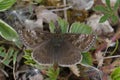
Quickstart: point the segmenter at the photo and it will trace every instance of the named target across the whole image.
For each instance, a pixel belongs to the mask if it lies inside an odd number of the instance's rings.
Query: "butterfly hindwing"
[[[45,41],[35,48],[34,49],[32,55],[34,60],[37,60],[35,61],[41,64],[50,64],[57,63],[61,66],[67,66],[74,65],[80,62],[82,58],[82,55],[80,54],[80,50],[74,47],[71,43],[67,42],[62,38],[62,39],[58,37],[59,38],[53,37],[54,38],[47,41]],[[59,34],[58,36],[60,36]]]
[[[70,43],[66,41],[64,41],[64,43],[61,47],[60,49],[59,47],[59,51],[57,55],[58,64],[61,66],[69,66],[77,64],[81,62],[82,58],[82,56],[80,50],[76,48]]]
[[[54,52],[51,46],[52,45],[48,45],[50,41],[48,40],[49,41],[45,41],[38,46],[37,46],[33,49],[32,56],[33,58],[37,63],[47,65],[55,63],[54,62]]]

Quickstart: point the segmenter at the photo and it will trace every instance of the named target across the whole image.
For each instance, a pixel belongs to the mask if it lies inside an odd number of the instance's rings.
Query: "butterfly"
[[[56,63],[60,66],[69,67],[67,66],[75,65],[81,62],[82,58],[81,52],[85,52],[89,50],[93,45],[95,42],[96,38],[95,34],[85,34],[69,33],[63,33],[61,32],[61,28],[56,26],[54,31],[56,32],[52,33],[47,31],[43,31],[40,27],[35,27],[31,29],[29,29],[22,24],[22,25],[16,22],[16,26],[19,27],[18,34],[19,32],[21,40],[25,46],[31,48],[32,50],[32,56],[33,60],[35,60],[38,64],[43,65],[50,65]]]
[[[64,34],[60,32],[57,32],[57,29],[55,33],[52,33],[44,31],[37,27],[33,29],[32,30],[23,28],[20,32],[19,31],[21,39],[25,46],[27,46],[33,49],[32,56],[33,59],[38,63],[42,65],[48,65],[56,63],[61,66],[65,66],[66,67],[68,66],[77,64],[81,62],[82,58],[81,52],[84,52],[89,50],[94,43],[95,41],[96,36],[93,34],[82,34],[68,33],[64,33]]]

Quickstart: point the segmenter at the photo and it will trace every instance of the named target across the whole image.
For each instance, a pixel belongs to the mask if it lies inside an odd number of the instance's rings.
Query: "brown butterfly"
[[[34,29],[29,29],[25,27],[25,26],[18,23],[19,24],[16,24],[19,29],[19,31],[20,37],[25,46],[32,48],[33,52],[32,53],[32,57],[37,63],[45,65],[48,65],[56,63],[61,66],[65,66],[67,67],[71,65],[74,65],[80,63],[82,59],[82,55],[79,53],[83,52],[88,51],[94,43],[96,39],[96,36],[93,34],[83,34],[67,33],[61,33],[60,28],[61,27],[56,27],[55,29],[55,33],[52,33],[44,31],[41,28],[37,27],[32,28]]]
[[[74,65],[80,63],[82,59],[82,55],[79,53],[83,52],[88,51],[91,47],[95,41],[95,37],[96,38],[94,34],[81,34],[65,33],[63,34],[59,32],[52,33],[43,31],[39,28],[37,27],[31,30],[25,29],[24,29],[20,31],[20,34],[22,41],[24,44],[25,45],[33,49],[32,56],[32,57],[37,63],[47,65],[57,63],[61,66],[67,66]]]

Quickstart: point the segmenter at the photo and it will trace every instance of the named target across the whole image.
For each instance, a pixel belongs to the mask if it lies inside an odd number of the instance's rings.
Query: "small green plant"
[[[86,65],[90,65],[91,67],[92,63],[92,60],[93,62],[91,54],[88,52],[84,53],[82,53],[83,58],[81,62],[82,64]]]
[[[92,32],[92,28],[90,26],[83,23],[78,22],[74,22],[69,28],[69,23],[66,21],[60,18],[58,20],[58,25],[60,26],[62,34],[63,33],[71,33],[80,34],[78,33],[87,34],[91,34]],[[55,26],[53,22],[52,21],[49,25],[50,29],[50,32],[53,33],[54,33]]]
[[[115,69],[111,74],[111,79],[114,80],[120,80],[120,67],[119,67],[115,68]]]
[[[106,20],[110,19],[113,24],[117,23],[118,21],[117,11],[119,7],[120,3],[120,0],[117,0],[114,6],[112,7],[111,8],[110,1],[111,0],[105,0],[106,4],[106,6],[98,5],[93,8],[94,11],[98,11],[104,13],[104,14],[99,21],[101,23],[105,22]]]
[[[2,64],[5,64],[3,65],[10,67],[8,68],[12,68],[13,67],[9,65],[11,61],[13,61],[13,65],[14,63],[15,65],[16,59],[18,52],[17,50],[14,50],[14,48],[10,47],[7,51],[6,48],[2,47],[0,47],[0,54],[1,60],[0,60]]]
[[[33,66],[37,63],[32,59],[31,54],[31,50],[26,50],[24,51],[25,55],[23,57],[26,59],[25,64]]]
[[[58,74],[59,76],[59,71],[60,71],[58,67],[56,70],[52,67],[50,68],[49,68],[47,72],[47,76],[49,77],[49,80],[57,80]]]

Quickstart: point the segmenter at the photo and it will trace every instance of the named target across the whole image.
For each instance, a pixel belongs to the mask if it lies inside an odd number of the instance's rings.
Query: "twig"
[[[55,12],[59,11],[62,11],[67,10],[72,8],[72,6],[69,6],[64,8],[58,9],[53,9],[49,11],[57,11]]]
[[[65,8],[64,13],[64,17],[67,22],[67,10]],[[66,0],[63,0],[63,3],[66,7]]]
[[[63,5],[58,5],[60,6],[46,6],[47,9],[53,9],[62,8],[70,6],[71,5],[65,5],[67,6]]]
[[[104,59],[115,58],[119,58],[120,56],[120,55],[118,55],[114,56],[104,57]]]
[[[120,58],[120,55],[115,55],[117,56],[113,56],[103,57],[103,59],[105,59],[116,58]],[[98,61],[96,59],[93,61]]]
[[[16,80],[15,69],[15,64],[13,64],[13,76],[15,80]]]
[[[4,69],[0,69],[4,74],[6,77],[10,77],[9,76],[5,70]]]

